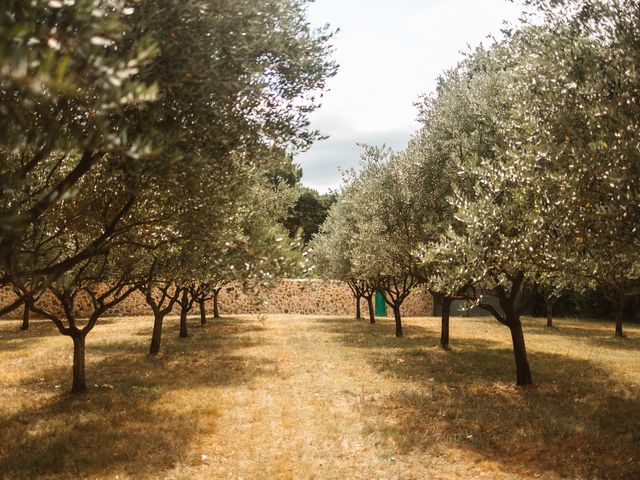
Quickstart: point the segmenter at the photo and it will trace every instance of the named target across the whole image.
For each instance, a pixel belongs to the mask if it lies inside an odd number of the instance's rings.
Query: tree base
[[[536,386],[533,382],[530,381],[529,383],[517,383],[516,386],[519,389],[527,389],[532,388]]]

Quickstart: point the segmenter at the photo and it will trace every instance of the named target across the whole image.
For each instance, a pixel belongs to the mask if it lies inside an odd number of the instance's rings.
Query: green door
[[[376,291],[375,298],[375,312],[376,316],[378,316],[382,317],[386,316],[386,304],[383,296],[381,292],[380,291]]]

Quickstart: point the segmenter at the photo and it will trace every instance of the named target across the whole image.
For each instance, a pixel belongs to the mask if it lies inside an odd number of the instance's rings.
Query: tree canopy
[[[196,300],[201,304],[207,293],[234,279],[248,286],[272,281],[276,276],[298,268],[300,247],[289,242],[283,223],[297,198],[292,185],[267,180],[291,152],[306,148],[321,134],[310,128],[308,115],[317,108],[326,79],[335,74],[329,27],[312,29],[306,19],[306,1],[290,0],[201,2],[197,0],[145,2],[101,0],[5,2],[0,20],[0,287],[14,286],[19,300],[1,308],[2,314],[24,304],[54,321],[62,333],[74,339],[74,392],[84,391],[84,338],[107,308],[123,300],[135,287],[144,291],[160,325],[168,304],[178,303],[186,314]],[[76,323],[72,301],[78,295],[92,296],[95,314],[83,328]],[[67,327],[38,301],[49,290],[64,304]],[[106,284],[109,300],[101,297]]]
[[[511,330],[519,386],[532,383],[520,317],[529,309],[536,291],[543,291],[548,301],[567,290],[602,289],[615,307],[616,335],[622,335],[622,310],[640,291],[638,224],[638,114],[637,83],[639,73],[638,26],[640,15],[637,2],[594,0],[586,3],[573,0],[530,0],[521,24],[505,31],[504,39],[470,51],[462,62],[441,75],[436,91],[419,102],[421,127],[403,152],[392,152],[383,148],[367,147],[362,172],[352,174],[315,243],[320,271],[343,278],[349,275],[388,290],[388,281],[411,289],[421,284],[444,302],[443,329],[448,328],[448,306],[453,298],[464,298],[473,306],[483,308]]]

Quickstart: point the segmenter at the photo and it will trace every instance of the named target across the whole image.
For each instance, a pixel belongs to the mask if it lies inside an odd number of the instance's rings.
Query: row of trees
[[[312,30],[305,19],[305,0],[268,0],[257,2],[183,0],[144,2],[129,0],[24,1],[10,0],[0,14],[0,288],[13,288],[17,301],[0,307],[0,315],[21,307],[51,320],[74,343],[73,393],[86,390],[84,359],[85,339],[102,315],[136,290],[143,292],[155,318],[150,353],[159,352],[163,319],[177,304],[181,311],[181,336],[187,336],[187,313],[197,304],[206,322],[204,306],[228,281],[241,281],[248,287],[271,281],[277,275],[296,267],[295,249],[283,224],[299,194],[275,174],[290,160],[284,150],[307,148],[319,135],[309,128],[308,114],[317,108],[326,79],[334,74],[337,66],[331,61],[330,30]],[[77,303],[89,302],[92,312],[88,319],[76,319]],[[43,302],[44,294],[56,297],[63,313]]]
[[[334,206],[314,245],[318,268],[324,275],[349,281],[358,296],[357,284],[381,290],[394,312],[397,337],[402,335],[400,306],[410,290],[419,285],[429,289],[442,305],[442,347],[448,347],[449,308],[454,299],[465,299],[486,310],[511,331],[519,386],[532,383],[520,318],[539,290],[550,308],[562,291],[600,288],[613,304],[617,335],[623,336],[622,312],[626,303],[640,294],[640,203],[638,194],[640,185],[640,100],[637,93],[640,77],[640,4],[632,0],[530,0],[520,27],[505,32],[505,39],[487,48],[478,48],[440,78],[436,92],[419,103],[422,126],[404,151],[397,153],[385,148],[364,147],[362,172],[349,172],[339,202]]]

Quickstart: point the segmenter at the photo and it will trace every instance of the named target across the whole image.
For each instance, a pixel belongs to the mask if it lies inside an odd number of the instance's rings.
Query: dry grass
[[[80,399],[69,396],[71,341],[61,336],[46,322],[34,322],[30,333],[18,332],[16,322],[0,321],[0,478],[243,478],[247,479],[294,478],[453,478],[524,479],[535,478],[640,479],[640,328],[627,327],[628,339],[614,339],[612,324],[558,320],[559,329],[547,330],[540,319],[525,320],[526,339],[536,387],[520,390],[513,387],[514,369],[507,330],[490,319],[453,319],[451,352],[437,349],[438,321],[432,318],[407,320],[406,338],[394,339],[392,322],[385,320],[374,326],[346,319],[282,316],[260,318],[245,316],[191,328],[191,338],[178,340],[175,320],[167,321],[162,355],[154,360],[146,357],[151,318],[110,319],[100,323],[87,340],[89,393]]]

